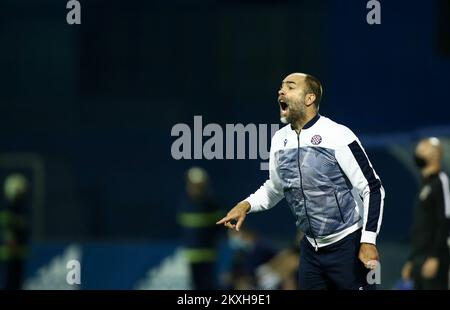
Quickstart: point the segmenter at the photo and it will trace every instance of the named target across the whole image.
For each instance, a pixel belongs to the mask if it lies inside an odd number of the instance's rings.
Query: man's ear
[[[313,93],[309,93],[306,95],[305,102],[306,106],[310,106],[311,105],[315,102],[316,98],[316,95]]]

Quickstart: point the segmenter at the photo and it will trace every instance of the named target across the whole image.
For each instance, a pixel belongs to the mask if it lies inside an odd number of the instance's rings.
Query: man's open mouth
[[[283,111],[287,111],[288,107],[288,105],[283,99],[279,99],[278,101],[281,109]]]

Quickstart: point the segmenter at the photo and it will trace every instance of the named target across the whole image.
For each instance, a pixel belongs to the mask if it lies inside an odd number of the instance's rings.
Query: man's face
[[[415,152],[415,156],[424,160],[427,164],[427,165],[431,163],[440,161],[440,155],[442,151],[438,141],[432,139],[425,139],[420,141],[417,146]]]
[[[428,159],[429,155],[429,147],[427,142],[425,141],[421,141],[417,146],[415,151],[415,155],[418,157],[425,159],[425,160]]]
[[[206,184],[202,182],[199,183],[187,182],[186,188],[188,195],[191,199],[196,200],[200,199],[204,196],[206,187]]]
[[[295,122],[300,119],[304,118],[306,106],[305,105],[305,95],[304,91],[305,85],[304,81],[305,77],[299,74],[291,74],[284,79],[278,92],[278,102],[280,106],[280,117],[282,122],[286,124]]]

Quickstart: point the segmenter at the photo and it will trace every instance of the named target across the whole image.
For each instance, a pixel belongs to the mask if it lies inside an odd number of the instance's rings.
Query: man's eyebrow
[[[282,84],[295,84],[295,85],[297,84],[293,81],[283,81]]]

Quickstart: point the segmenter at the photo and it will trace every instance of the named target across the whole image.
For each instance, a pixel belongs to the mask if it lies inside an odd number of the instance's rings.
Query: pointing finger
[[[233,218],[229,216],[225,216],[225,217],[220,220],[221,221],[216,222],[216,224],[222,224],[231,220]]]

